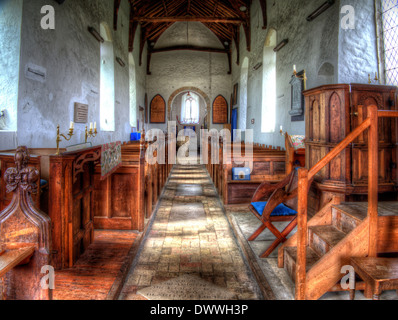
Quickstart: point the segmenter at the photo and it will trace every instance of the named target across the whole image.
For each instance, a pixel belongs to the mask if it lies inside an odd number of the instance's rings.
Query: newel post
[[[298,215],[297,248],[296,275],[296,289],[295,296],[296,300],[305,300],[306,296],[306,258],[308,238],[307,221],[308,195],[308,170],[304,168],[300,168],[298,172]]]
[[[379,161],[378,156],[379,150],[378,127],[378,110],[377,106],[373,105],[368,107],[368,115],[371,121],[371,124],[369,128],[368,149],[368,201],[369,205],[368,209],[369,225],[369,257],[377,257],[377,240],[378,218],[378,182],[379,168],[378,163]]]

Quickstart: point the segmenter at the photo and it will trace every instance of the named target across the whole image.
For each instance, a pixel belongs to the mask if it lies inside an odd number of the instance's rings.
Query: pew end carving
[[[37,181],[39,177],[39,172],[36,168],[28,167],[30,156],[27,147],[18,147],[15,156],[15,163],[16,167],[8,168],[4,175],[4,179],[6,183],[7,192],[14,194],[9,206],[0,213],[0,259],[0,276],[3,280],[3,297],[8,300],[50,300],[52,296],[51,290],[42,288],[41,279],[45,275],[41,273],[42,267],[51,265],[51,220],[46,214],[36,208],[31,195],[37,192]]]

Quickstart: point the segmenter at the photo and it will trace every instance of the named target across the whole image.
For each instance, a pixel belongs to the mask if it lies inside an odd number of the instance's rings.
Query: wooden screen
[[[213,106],[213,124],[224,124],[228,123],[228,104],[226,100],[223,96],[219,95],[214,101]]]
[[[151,103],[150,110],[150,122],[153,123],[165,123],[166,121],[165,117],[166,113],[166,105],[165,101],[162,96],[158,95],[153,98],[153,99]]]

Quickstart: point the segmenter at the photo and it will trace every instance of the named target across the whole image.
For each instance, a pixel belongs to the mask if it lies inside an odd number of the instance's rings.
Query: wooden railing
[[[296,278],[296,300],[304,300],[306,297],[306,260],[308,240],[307,212],[308,204],[308,188],[309,183],[315,176],[319,172],[343,151],[361,134],[368,128],[368,148],[369,152],[368,159],[368,200],[369,204],[368,208],[369,226],[369,257],[376,257],[377,253],[377,240],[378,206],[378,152],[379,148],[378,129],[378,119],[383,117],[394,118],[398,118],[398,111],[378,111],[377,106],[373,105],[368,107],[368,118],[353,131],[327,155],[321,160],[310,170],[303,168],[299,170],[298,197],[298,216]]]

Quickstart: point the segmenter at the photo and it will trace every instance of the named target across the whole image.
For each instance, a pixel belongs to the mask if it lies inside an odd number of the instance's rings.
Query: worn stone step
[[[330,225],[331,226],[321,226],[309,227],[309,247],[313,250],[321,257],[327,253],[342,240],[346,237],[347,234],[341,231],[334,226]]]
[[[359,226],[362,222],[367,216],[367,206],[365,206],[361,203],[341,203],[343,204],[333,206],[332,211],[332,224],[338,229],[343,232],[347,234],[349,233]]]
[[[284,249],[284,267],[294,282],[295,282],[296,276],[296,268],[297,252],[297,248],[295,247],[288,247]],[[311,269],[313,265],[314,265],[320,260],[320,256],[313,250],[309,247],[307,247],[307,251],[306,268],[307,272]]]

